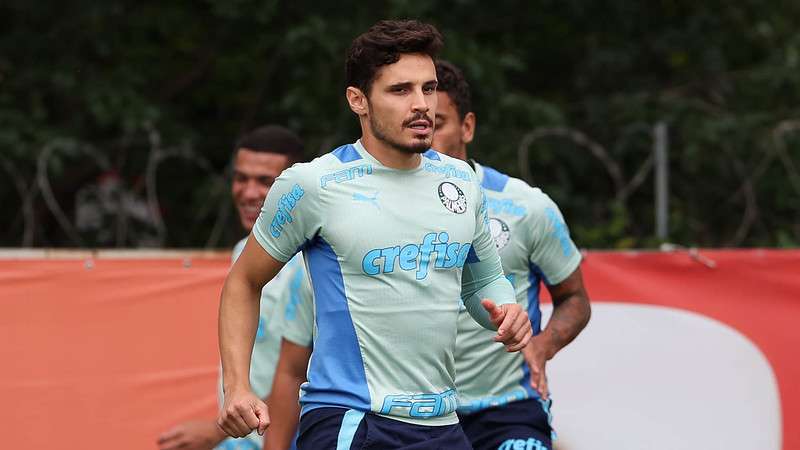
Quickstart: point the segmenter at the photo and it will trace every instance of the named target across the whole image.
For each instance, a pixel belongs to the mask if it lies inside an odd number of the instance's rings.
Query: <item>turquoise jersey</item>
[[[540,282],[552,285],[560,283],[577,269],[582,257],[570,237],[568,229],[556,204],[540,189],[531,187],[525,182],[500,173],[493,169],[475,164],[476,173],[486,193],[491,232],[500,255],[505,274],[514,286],[516,301],[528,311],[534,334],[541,330],[541,314],[539,306]],[[538,397],[538,393],[530,387],[530,372],[520,353],[506,353],[502,345],[491,341],[492,333],[476,325],[463,310],[459,315],[456,359],[457,383],[460,400],[459,413],[468,413],[518,400]]]
[[[307,320],[302,320],[302,311],[311,308],[313,298],[301,254],[297,255],[262,289],[258,328],[251,359],[250,381],[253,392],[261,398],[266,398],[270,393],[280,351],[281,338],[291,331],[294,336],[310,336],[310,325]],[[262,450],[263,438],[255,431],[241,439],[227,438],[216,447],[217,450]],[[234,248],[232,258],[235,262],[243,249],[246,239],[242,239]],[[296,337],[292,341],[300,345],[311,346],[310,338],[300,339]],[[218,386],[220,407],[223,401],[222,378],[220,375]]]
[[[288,261],[298,250],[303,252],[314,293],[314,340],[307,380],[301,388],[301,414],[320,407],[339,407],[373,413],[406,422],[424,425],[444,425],[457,423],[454,354],[460,295],[477,320],[490,327],[478,299],[489,291],[498,304],[514,302],[513,290],[505,278],[490,231],[483,193],[473,170],[465,162],[428,150],[416,169],[401,170],[385,167],[358,142],[339,148],[306,164],[297,164],[283,172],[272,187],[252,233],[267,252],[279,261]]]

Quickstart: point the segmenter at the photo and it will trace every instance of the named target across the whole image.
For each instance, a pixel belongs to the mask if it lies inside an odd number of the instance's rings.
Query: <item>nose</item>
[[[248,180],[245,185],[243,191],[243,197],[246,199],[257,199],[263,196],[263,189],[256,180]]]
[[[420,112],[427,113],[431,107],[428,104],[428,98],[421,89],[417,89],[413,95],[412,110],[415,112]]]

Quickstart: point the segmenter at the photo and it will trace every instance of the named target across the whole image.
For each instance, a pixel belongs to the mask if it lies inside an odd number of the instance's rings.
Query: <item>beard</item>
[[[412,154],[420,154],[425,152],[429,149],[432,142],[432,134],[426,138],[422,139],[414,139],[414,142],[410,144],[405,144],[390,136],[389,127],[384,124],[375,118],[371,113],[369,119],[372,132],[376,139],[401,152]],[[418,114],[403,122],[402,129],[406,128],[411,122],[418,120],[427,120],[432,123],[432,121],[424,114]]]

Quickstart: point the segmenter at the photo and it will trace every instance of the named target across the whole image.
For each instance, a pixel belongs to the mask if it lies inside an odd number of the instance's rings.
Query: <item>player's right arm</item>
[[[286,339],[283,339],[278,363],[268,404],[274,418],[265,443],[264,450],[286,450],[290,448],[298,427],[300,412],[300,407],[298,401],[298,394],[301,384],[306,381],[307,368],[311,354],[311,347],[297,344]]]
[[[224,405],[218,420],[221,428],[233,437],[243,437],[256,428],[262,435],[269,422],[266,406],[251,390],[249,380],[249,365],[258,322],[261,289],[298,251],[301,247],[317,235],[322,221],[317,193],[318,179],[313,169],[308,164],[297,164],[281,174],[270,189],[260,214],[242,253],[233,266],[224,285],[220,309],[220,349],[223,368]]]
[[[229,435],[235,437],[244,437],[256,428],[261,435],[270,423],[265,403],[253,393],[249,381],[250,361],[258,323],[261,292],[264,285],[276,275],[284,263],[272,257],[253,239],[248,239],[244,249],[230,271],[223,287],[219,315],[219,340],[223,377],[224,402],[218,418],[218,425]]]

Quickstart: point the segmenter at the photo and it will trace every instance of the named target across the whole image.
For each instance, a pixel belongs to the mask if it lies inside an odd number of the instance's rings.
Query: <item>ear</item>
[[[464,144],[468,144],[472,142],[474,137],[475,130],[476,124],[476,115],[472,112],[468,112],[465,116],[462,122],[461,127],[461,139]]]
[[[356,114],[360,116],[366,115],[368,112],[368,103],[367,98],[362,91],[358,88],[350,86],[346,90],[346,97],[349,105],[352,111]]]

